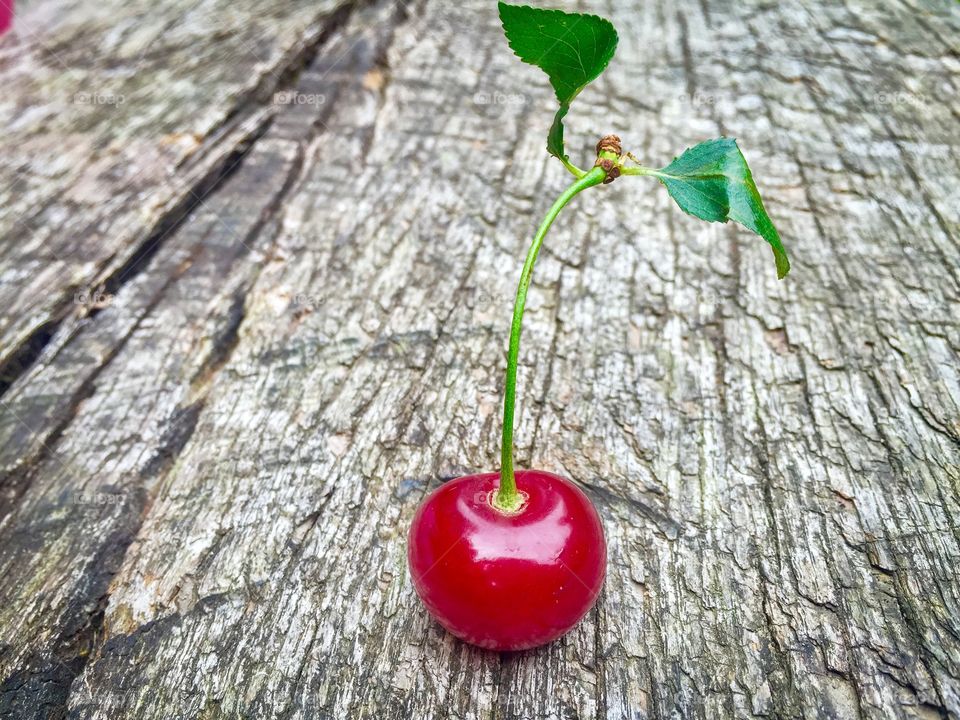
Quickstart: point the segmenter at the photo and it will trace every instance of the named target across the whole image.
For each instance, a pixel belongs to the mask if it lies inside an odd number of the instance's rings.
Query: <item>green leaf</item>
[[[778,278],[782,278],[789,272],[790,263],[777,231],[765,210],[750,170],[735,140],[731,138],[719,138],[701,143],[687,150],[662,169],[651,173],[660,180],[683,211],[698,218],[713,222],[725,222],[733,220],[762,237],[771,245],[775,258]]]
[[[558,110],[548,134],[547,144],[547,148],[550,153],[562,160],[566,160],[567,156],[564,152],[564,128],[562,122],[564,118],[569,110],[569,104],[563,102]]]
[[[512,5],[499,1],[499,15],[510,47],[522,61],[540,67],[548,76],[560,105],[548,136],[548,151],[565,162],[562,121],[572,101],[586,85],[600,75],[614,55],[618,40],[616,30],[610,22],[598,16]]]

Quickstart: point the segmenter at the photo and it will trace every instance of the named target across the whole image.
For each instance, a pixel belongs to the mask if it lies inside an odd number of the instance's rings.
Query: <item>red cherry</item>
[[[6,32],[12,24],[14,11],[14,0],[0,0],[0,35]]]
[[[517,488],[525,497],[525,503],[516,513],[506,513],[490,505],[497,489],[498,472],[461,477],[444,484],[428,496],[415,515],[409,534],[408,559],[415,589],[431,614],[452,634],[472,644],[495,650],[521,650],[545,644],[567,632],[586,614],[598,596],[605,574],[606,548],[601,521],[595,509],[584,493],[563,477],[537,470],[517,471]]]

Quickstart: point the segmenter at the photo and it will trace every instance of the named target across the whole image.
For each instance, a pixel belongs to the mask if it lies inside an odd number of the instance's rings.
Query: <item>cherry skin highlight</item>
[[[586,495],[568,480],[545,471],[531,470],[516,472],[517,487],[526,500],[516,513],[506,513],[490,505],[500,474],[490,473],[462,477],[448,482],[429,495],[417,511],[409,533],[408,558],[414,588],[428,610],[449,632],[469,643],[493,650],[522,650],[547,643],[566,633],[583,617],[596,600],[605,577],[606,547],[600,518]]]

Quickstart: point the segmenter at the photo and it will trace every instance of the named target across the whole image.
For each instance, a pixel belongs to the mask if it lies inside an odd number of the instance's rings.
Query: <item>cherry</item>
[[[9,29],[12,24],[14,9],[13,11],[14,0],[0,0],[0,35],[4,34]]]
[[[566,633],[586,614],[598,596],[605,576],[606,548],[600,517],[586,495],[568,480],[548,472],[531,470],[515,472],[521,504],[515,511],[500,510],[494,503],[500,473],[471,475],[451,480],[430,494],[416,512],[409,534],[408,556],[414,587],[430,613],[452,634],[472,644],[495,650],[522,650],[547,643]]]
[[[713,222],[733,219],[767,240],[773,248],[780,279],[789,271],[789,262],[777,232],[766,213],[745,160],[734,139],[720,138],[691,147],[662,170],[644,167],[629,153],[624,154],[619,136],[607,135],[597,144],[595,165],[587,172],[573,165],[564,151],[562,121],[575,94],[605,68],[617,44],[617,33],[610,22],[596,16],[549,11],[499,2],[499,14],[508,42],[520,59],[547,71],[561,105],[549,133],[548,148],[577,179],[558,196],[538,226],[526,255],[517,287],[510,330],[504,388],[500,472],[456,478],[428,496],[415,515],[409,536],[408,559],[416,591],[428,609],[446,629],[470,643],[497,650],[519,650],[547,643],[571,629],[595,602],[605,575],[606,548],[599,516],[585,495],[566,479],[538,470],[515,472],[513,465],[513,433],[522,321],[534,266],[549,229],[564,207],[581,192],[628,175],[656,177],[686,213]],[[557,34],[567,34],[582,21],[581,29],[594,45],[589,66],[576,50],[576,72],[552,54]],[[700,188],[708,177],[712,186]]]

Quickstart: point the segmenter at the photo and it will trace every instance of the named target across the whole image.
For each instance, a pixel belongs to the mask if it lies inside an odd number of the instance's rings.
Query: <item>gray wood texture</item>
[[[510,55],[489,0],[348,3],[232,0],[39,0],[19,4],[14,32],[0,40],[0,369],[0,716],[18,718],[960,718],[960,5],[954,2],[669,0],[559,3],[611,16],[622,38],[611,69],[575,102],[567,131],[573,159],[584,165],[598,136],[613,131],[648,165],[664,164],[685,147],[721,134],[738,137],[795,266],[779,283],[765,243],[734,226],[708,225],[682,214],[651,179],[626,178],[580,196],[553,229],[536,270],[521,355],[517,465],[557,471],[580,484],[600,509],[609,541],[608,581],[595,609],[564,639],[529,653],[495,655],[456,642],[427,617],[412,591],[405,562],[405,533],[418,502],[447,477],[496,469],[504,353],[514,286],[532,229],[569,178],[543,148],[553,100],[545,78]]]

